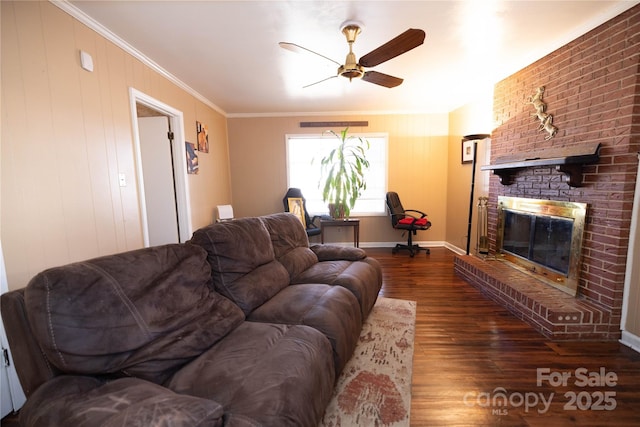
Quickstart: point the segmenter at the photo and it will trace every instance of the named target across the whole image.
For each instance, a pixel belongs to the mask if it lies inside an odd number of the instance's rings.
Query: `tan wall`
[[[405,208],[419,209],[428,213],[433,225],[431,229],[416,236],[417,241],[441,242],[445,240],[447,193],[446,189],[448,145],[448,115],[387,115],[242,118],[229,118],[228,124],[234,209],[237,216],[247,216],[260,215],[283,211],[282,198],[287,189],[285,134],[322,133],[323,128],[300,128],[299,121],[325,121],[366,120],[370,126],[361,128],[351,128],[350,132],[372,133],[385,132],[389,134],[389,148],[388,189],[398,192]],[[391,228],[389,216],[361,217],[361,239],[363,243],[397,242],[403,239],[398,232]],[[351,230],[347,229],[329,236],[334,241],[349,241]]]
[[[446,209],[448,213],[448,218],[445,238],[448,243],[462,250],[466,248],[471,175],[471,164],[461,164],[461,140],[465,134],[463,128],[466,115],[464,108],[452,111],[450,115],[450,120],[448,144],[447,194],[448,194]]]
[[[464,136],[482,133],[489,133],[492,127],[490,121],[492,110],[490,96],[486,99],[472,102],[451,112],[449,116],[449,144],[447,192],[447,217],[446,241],[457,248],[466,251],[468,230],[472,169],[472,164],[468,163],[462,164],[461,160],[462,140]],[[488,196],[488,186],[489,172],[481,171],[479,167],[489,163],[489,159],[485,155],[487,141],[478,142],[476,164],[476,177],[474,187],[473,207],[470,248],[470,252],[474,253],[477,240],[477,206],[478,196]]]
[[[1,6],[2,92],[1,235],[10,289],[22,288],[33,275],[45,268],[91,257],[137,248],[143,246],[134,159],[129,87],[133,87],[184,113],[185,137],[192,142],[196,141],[195,121],[199,120],[209,126],[211,153],[200,155],[200,174],[188,177],[193,228],[211,222],[214,205],[231,202],[225,117],[220,114],[70,16],[48,2],[3,2]],[[82,70],[79,63],[79,49],[92,54],[95,67],[93,74]],[[118,173],[124,173],[129,181],[127,187],[118,187]]]

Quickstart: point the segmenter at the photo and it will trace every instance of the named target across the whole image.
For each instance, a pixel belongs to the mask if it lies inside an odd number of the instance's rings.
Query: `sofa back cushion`
[[[317,256],[309,247],[308,237],[302,224],[296,216],[290,213],[280,213],[260,217],[269,233],[273,248],[275,257],[287,270],[292,279],[302,272],[318,262]]]
[[[160,383],[187,362],[214,344],[244,320],[243,313],[232,302],[213,291],[206,252],[196,246],[185,244],[175,244],[142,249],[93,259],[47,270],[35,276],[25,289],[25,304],[28,318],[34,334],[47,358],[63,372],[81,374],[121,374],[135,376]]]
[[[212,224],[194,232],[190,243],[200,246],[207,251],[214,287],[219,292],[236,303],[247,315],[272,297],[289,284],[289,276],[285,268],[275,259],[273,247],[269,233],[260,218],[241,218],[231,221]]]

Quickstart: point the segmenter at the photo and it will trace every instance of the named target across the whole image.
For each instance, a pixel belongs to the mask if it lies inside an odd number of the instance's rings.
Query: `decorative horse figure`
[[[543,101],[543,96],[545,89],[544,85],[537,88],[536,92],[533,96],[529,97],[528,102],[533,105],[536,112],[532,115],[538,115],[539,119],[541,114],[546,114],[546,105]]]
[[[558,130],[553,124],[553,116],[549,114],[546,120],[542,121],[539,127],[539,130],[543,130],[547,132],[548,134],[545,138],[545,140],[549,140],[555,136]]]
[[[545,89],[544,85],[537,88],[536,93],[528,98],[528,103],[533,105],[535,112],[531,116],[536,116],[540,123],[538,130],[540,131],[545,130],[548,134],[545,140],[548,140],[555,136],[558,130],[553,124],[553,116],[546,112],[546,104],[543,100],[543,96]]]

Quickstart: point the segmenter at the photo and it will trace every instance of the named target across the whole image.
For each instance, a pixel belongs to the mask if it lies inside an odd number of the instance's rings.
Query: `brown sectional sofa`
[[[329,401],[338,375],[353,352],[364,320],[373,306],[382,283],[380,265],[360,249],[328,245],[309,246],[303,226],[294,215],[285,213],[214,224],[196,231],[189,242],[130,251],[46,270],[32,279],[27,287],[2,295],[2,315],[20,380],[28,400],[19,413],[22,426],[317,426]]]

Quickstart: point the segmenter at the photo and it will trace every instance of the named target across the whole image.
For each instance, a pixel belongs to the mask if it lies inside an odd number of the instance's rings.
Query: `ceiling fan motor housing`
[[[338,69],[338,75],[351,79],[356,78],[361,78],[364,74],[364,68],[357,63],[356,57],[352,50],[352,46],[355,41],[357,36],[361,31],[361,26],[354,22],[348,22],[340,29],[345,36],[349,45],[349,52],[346,57],[345,64],[340,66]]]
[[[356,78],[361,78],[364,73],[364,68],[358,64],[357,64],[354,52],[350,52],[347,56],[345,63],[338,68],[338,75],[351,79]]]

